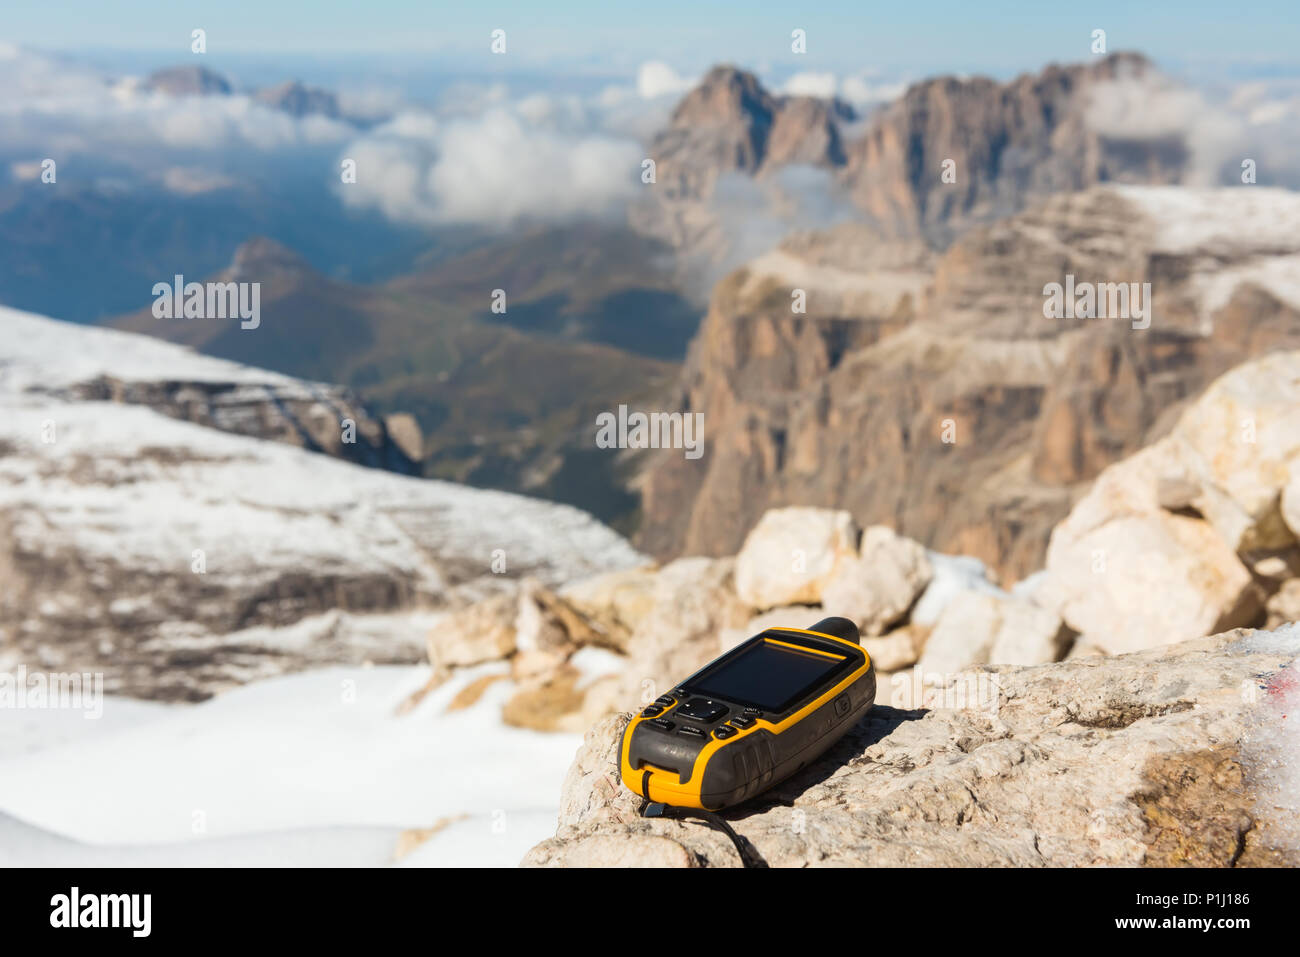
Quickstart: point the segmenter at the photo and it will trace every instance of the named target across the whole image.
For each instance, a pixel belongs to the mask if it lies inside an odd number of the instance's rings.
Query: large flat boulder
[[[1287,830],[1295,800],[1274,765],[1294,766],[1297,752],[1294,730],[1283,721],[1300,644],[1300,629],[1271,633],[1240,630],[1132,655],[1082,658],[1031,668],[998,667],[984,670],[992,694],[968,707],[905,711],[878,706],[815,765],[724,817],[762,861],[772,866],[1123,866],[1300,864],[1300,848]],[[557,833],[528,852],[524,865],[621,865],[643,861],[665,866],[740,866],[743,859],[727,837],[699,821],[639,817],[640,801],[617,780],[616,749],[627,716],[604,720],[589,732],[566,781]]]

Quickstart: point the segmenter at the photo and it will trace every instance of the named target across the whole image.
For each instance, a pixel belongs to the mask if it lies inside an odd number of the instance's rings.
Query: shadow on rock
[[[812,764],[779,783],[766,793],[722,813],[732,820],[743,820],[751,815],[762,814],[776,806],[790,806],[803,792],[827,779],[839,769],[863,757],[867,749],[881,741],[906,722],[918,720],[928,713],[928,709],[905,710],[877,704],[846,734]]]

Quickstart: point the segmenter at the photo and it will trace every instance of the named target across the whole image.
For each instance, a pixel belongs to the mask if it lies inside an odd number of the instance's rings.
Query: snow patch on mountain
[[[451,607],[500,587],[503,579],[529,574],[553,584],[645,561],[623,538],[580,509],[368,468],[292,445],[194,424],[143,404],[88,400],[74,386],[99,376],[141,383],[171,378],[276,390],[278,397],[313,384],[207,357],[140,336],[74,325],[0,309],[0,558],[10,592],[0,606],[0,668],[26,662],[70,670],[104,670],[110,690],[157,697],[200,697],[243,680],[325,662],[306,649],[235,640],[338,610],[349,615],[330,630],[340,648],[333,662],[418,661],[421,637],[407,628],[385,654],[357,623],[361,616]]]

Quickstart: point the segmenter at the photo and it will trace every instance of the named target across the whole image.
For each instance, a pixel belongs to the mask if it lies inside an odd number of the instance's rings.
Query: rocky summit
[[[1277,763],[1299,760],[1292,732],[1289,751],[1262,756],[1256,743],[1285,718],[1300,640],[1294,627],[1273,634],[1235,631],[1156,651],[1025,668],[985,668],[978,695],[962,695],[959,680],[934,692],[933,706],[908,710],[879,705],[818,762],[748,804],[725,813],[737,843],[697,818],[642,818],[642,800],[619,782],[616,753],[628,715],[610,717],[589,731],[565,782],[557,835],[532,849],[522,863],[534,866],[1156,866],[1297,866],[1300,852],[1290,833],[1295,800],[1277,774]]]

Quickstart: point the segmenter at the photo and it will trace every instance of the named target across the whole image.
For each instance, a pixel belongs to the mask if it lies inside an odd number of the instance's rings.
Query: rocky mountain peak
[[[719,65],[710,70],[699,84],[686,95],[675,109],[672,118],[672,125],[679,128],[739,121],[768,126],[778,101],[766,90],[754,74],[731,65]]]
[[[730,169],[754,174],[762,164],[778,103],[753,74],[730,66],[719,66],[710,71],[699,85],[685,96],[674,111],[670,128],[659,141],[665,155],[723,170]]]
[[[198,95],[229,95],[232,91],[232,87],[228,80],[220,74],[201,66],[176,66],[162,69],[154,72],[145,81],[145,88],[175,96]]]
[[[854,118],[852,107],[842,101],[806,96],[782,96],[768,91],[753,73],[728,65],[714,67],[678,104],[669,126],[653,139],[650,151],[660,165],[664,199],[669,203],[697,204],[709,198],[719,177],[732,173],[757,177],[791,164],[838,168],[847,161],[839,125]],[[640,227],[655,235],[664,232],[663,224],[655,225],[657,217],[649,214]]]
[[[1041,196],[1111,181],[1165,184],[1181,182],[1187,159],[1186,150],[1176,139],[1113,143],[1088,125],[1088,107],[1098,86],[1147,74],[1152,64],[1139,54],[1117,53],[1092,62],[1051,66],[1003,84],[986,77],[937,77],[912,85],[901,98],[881,113],[865,136],[849,145],[844,177],[857,207],[891,234],[921,235],[937,246],[947,246],[968,226],[1012,215]],[[947,168],[952,178],[947,182],[940,174]]]
[[[251,280],[274,278],[286,279],[293,278],[300,279],[317,275],[316,270],[297,252],[268,237],[258,236],[245,241],[235,251],[230,269],[236,278],[247,277]]]
[[[307,86],[297,81],[288,81],[278,85],[258,90],[254,97],[258,101],[297,117],[312,115],[319,115],[335,118],[339,116],[339,108],[337,99],[334,94],[326,90]]]

